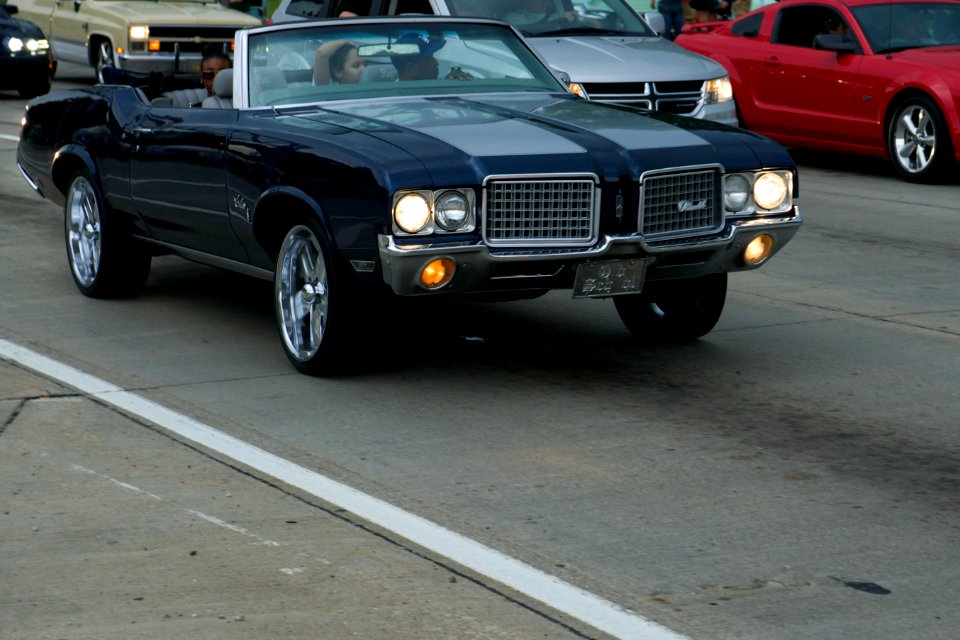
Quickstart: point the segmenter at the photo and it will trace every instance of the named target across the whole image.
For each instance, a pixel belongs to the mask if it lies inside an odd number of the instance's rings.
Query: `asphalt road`
[[[15,136],[23,102],[12,93],[0,96],[0,338],[56,359],[252,445],[436,523],[691,639],[790,640],[801,638],[956,640],[960,631],[960,266],[960,185],[910,185],[897,180],[882,162],[799,153],[804,229],[762,270],[733,276],[726,310],[716,330],[694,345],[651,347],[633,345],[609,301],[574,301],[560,291],[535,301],[495,305],[429,305],[383,320],[367,373],[331,381],[295,375],[279,348],[265,284],[172,258],[157,259],[144,296],[121,302],[88,301],[77,293],[66,269],[59,212],[31,192],[14,167]],[[0,637],[204,637],[529,638],[608,637],[581,620],[393,533],[202,447],[197,451],[146,418],[135,418],[7,359],[0,370],[0,620]],[[64,69],[59,82],[80,79]]]

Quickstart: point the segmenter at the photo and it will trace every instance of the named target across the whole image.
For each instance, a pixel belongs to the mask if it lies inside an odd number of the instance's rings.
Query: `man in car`
[[[396,54],[391,56],[391,60],[397,71],[397,78],[402,81],[409,80],[436,80],[439,75],[439,64],[434,57],[434,53],[445,45],[446,40],[430,40],[424,36],[413,33],[406,33],[396,40],[397,45],[408,45],[412,44],[417,46],[418,51],[404,54]]]

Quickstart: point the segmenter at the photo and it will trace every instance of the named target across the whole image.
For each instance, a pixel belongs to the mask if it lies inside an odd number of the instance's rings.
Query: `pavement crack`
[[[0,427],[0,436],[2,436],[6,430],[18,417],[30,399],[28,398],[21,398],[8,417]]]
[[[85,397],[81,394],[75,393],[66,393],[64,394],[27,396],[16,399],[17,403],[4,422],[0,426],[0,435],[1,437],[8,427],[14,423],[29,403],[40,401],[46,401],[54,399]],[[0,398],[0,400],[13,400],[16,398]]]

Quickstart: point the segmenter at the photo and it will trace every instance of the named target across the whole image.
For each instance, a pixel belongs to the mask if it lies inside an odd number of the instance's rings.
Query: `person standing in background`
[[[651,0],[650,8],[655,8],[663,15],[665,23],[665,29],[662,35],[669,40],[673,40],[681,33],[684,23],[684,5],[683,0],[658,0]]]

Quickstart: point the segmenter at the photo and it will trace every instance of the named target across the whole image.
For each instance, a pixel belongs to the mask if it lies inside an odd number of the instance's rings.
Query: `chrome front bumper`
[[[567,288],[572,286],[576,265],[586,262],[606,260],[643,259],[647,261],[646,280],[699,277],[713,273],[749,270],[763,265],[745,265],[742,254],[748,243],[762,233],[774,237],[773,256],[795,235],[803,221],[796,205],[790,217],[730,221],[720,232],[706,236],[651,242],[636,234],[625,236],[602,236],[597,244],[589,248],[532,250],[524,249],[493,251],[479,240],[455,244],[443,243],[398,244],[394,235],[379,234],[379,254],[384,281],[398,295],[417,295],[438,292],[490,292],[522,289]],[[440,289],[429,290],[420,284],[420,274],[426,264],[440,257],[452,258],[458,269],[450,283]]]

